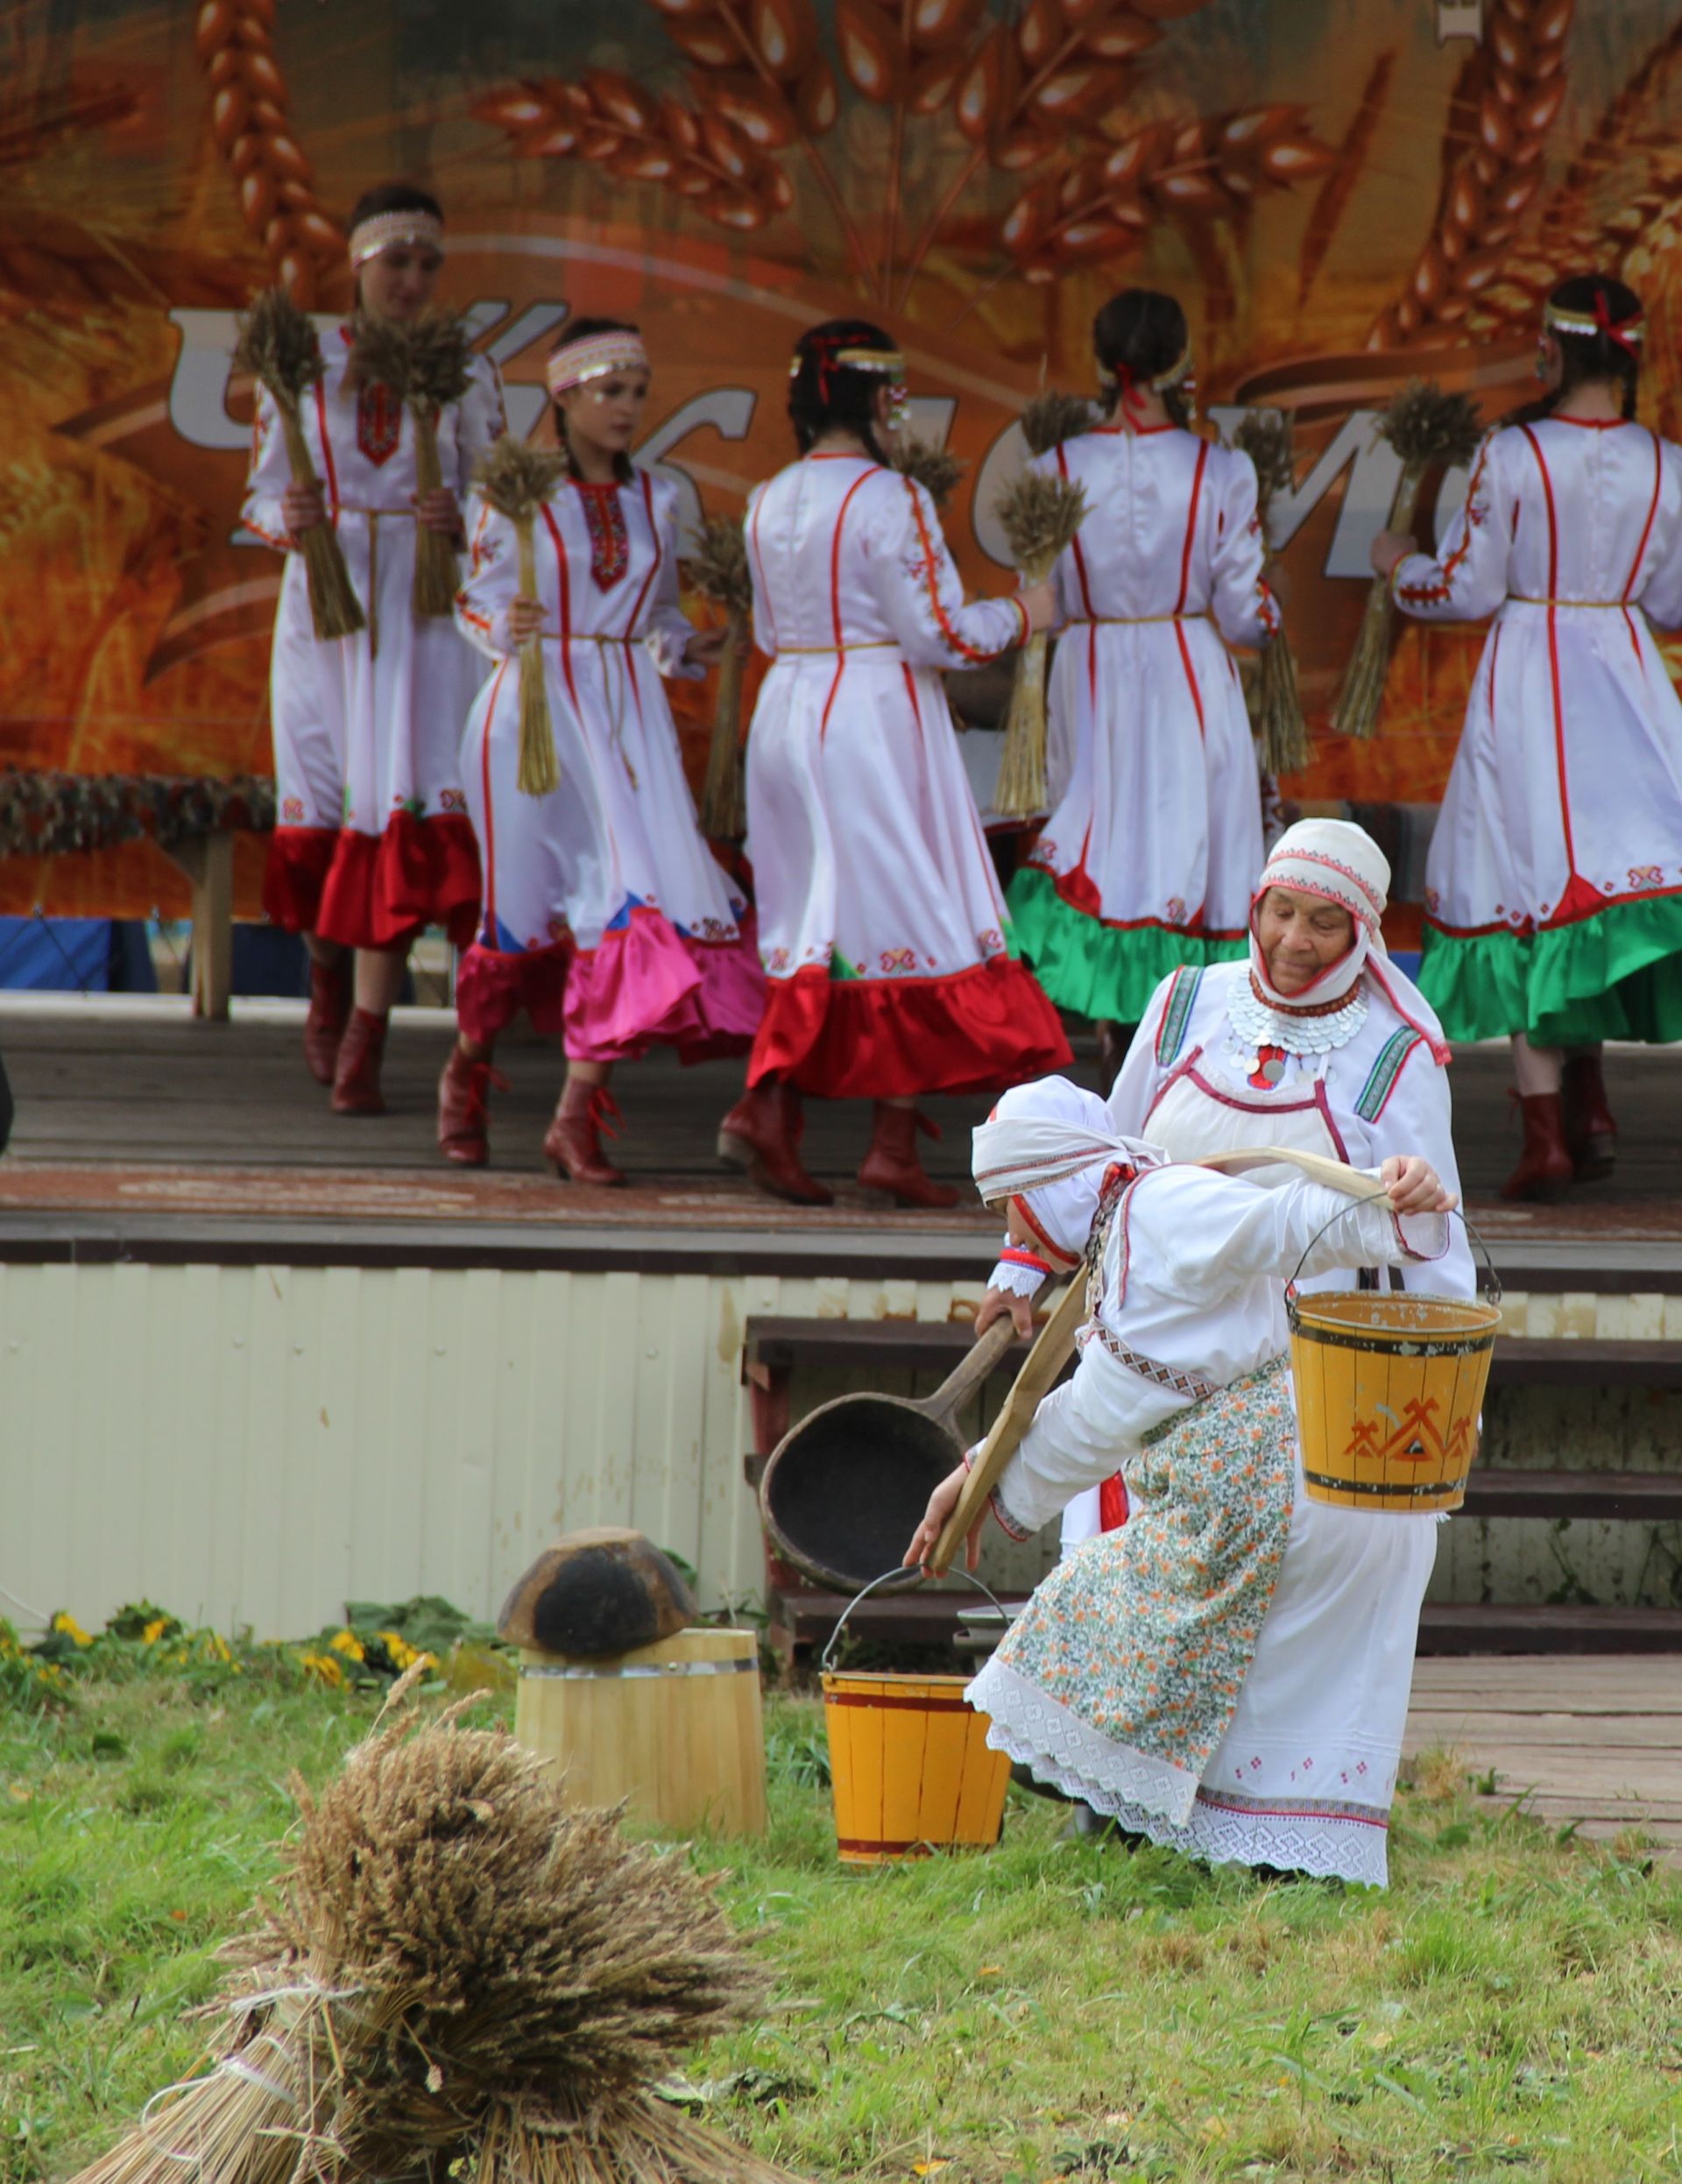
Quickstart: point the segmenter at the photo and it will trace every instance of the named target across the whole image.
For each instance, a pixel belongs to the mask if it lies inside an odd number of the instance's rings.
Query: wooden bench
[[[891,1372],[945,1376],[966,1353],[972,1339],[969,1324],[753,1317],[746,1326],[742,1374],[751,1391],[756,1448],[745,1460],[746,1475],[756,1489],[765,1460],[789,1427],[791,1376],[801,1368],[846,1372],[866,1388]],[[1540,1606],[1428,1605],[1421,1619],[1420,1651],[1431,1653],[1682,1650],[1682,1609]],[[1463,1509],[1466,1516],[1682,1522],[1682,1474],[1491,1469],[1474,1470]],[[1498,1342],[1492,1362],[1491,1388],[1615,1386],[1664,1391],[1682,1389],[1682,1342],[1511,1338]],[[786,1651],[825,1642],[846,1600],[816,1588],[767,1548],[767,1573],[774,1640]],[[853,1619],[861,1634],[889,1640],[951,1641],[968,1594],[927,1592],[872,1599]],[[1028,1347],[1018,1341],[1006,1352],[997,1372],[1014,1375]]]

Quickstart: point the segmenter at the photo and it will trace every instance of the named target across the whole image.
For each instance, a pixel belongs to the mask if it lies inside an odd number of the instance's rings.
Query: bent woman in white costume
[[[990,1720],[989,1743],[1127,1830],[1205,1859],[1385,1884],[1387,1828],[1408,1704],[1419,1608],[1435,1552],[1435,1519],[1328,1508],[1306,1498],[1292,1402],[1283,1286],[1304,1258],[1313,1272],[1440,1255],[1452,1199],[1424,1161],[1391,1158],[1373,1182],[1377,1201],[1351,1198],[1292,1177],[1274,1188],[1163,1160],[1155,1149],[1111,1133],[1098,1098],[1054,1078],[1007,1094],[974,1138],[977,1188],[1095,1266],[1075,1375],[1044,1400],[993,1495],[993,1510],[1013,1537],[1025,1537],[1120,1462],[1134,1506],[1126,1527],[1078,1546],[1042,1584],[966,1694]],[[905,1560],[926,1563],[963,1488],[962,1466],[937,1488]]]
[[[461,541],[463,504],[477,458],[504,428],[499,378],[488,358],[472,358],[469,391],[436,420],[443,485],[419,496],[413,418],[385,386],[356,385],[350,370],[353,328],[347,322],[322,343],[325,371],[300,419],[321,490],[293,484],[272,397],[261,391],[244,519],[252,530],[286,553],[270,672],[278,813],[265,885],[265,910],[276,925],[304,934],[311,956],[311,998],[304,1037],[307,1063],[341,1113],[383,1113],[379,1073],[387,1022],[413,937],[428,924],[443,924],[462,945],[471,937],[480,879],[457,756],[463,719],[477,679],[476,660],[450,620],[416,618],[410,607],[417,524]],[[435,199],[405,184],[370,190],[353,211],[349,242],[359,313],[407,322],[430,305],[443,258],[443,221]],[[330,644],[314,639],[298,535],[324,518],[334,524],[368,627]]]
[[[1068,782],[1008,896],[1018,942],[1054,1002],[1098,1021],[1101,1050],[1113,1075],[1125,1044],[1117,1027],[1137,1024],[1157,983],[1172,969],[1241,955],[1250,885],[1263,856],[1261,795],[1249,721],[1230,645],[1265,646],[1281,626],[1276,605],[1264,580],[1254,470],[1248,456],[1199,438],[1188,429],[1191,355],[1184,314],[1171,296],[1127,289],[1097,315],[1092,338],[1110,421],[1065,442],[1034,466],[1085,487],[1088,513],[1054,571],[1061,630],[1049,688],[1053,743],[1070,764]]]
[[[1491,434],[1477,459],[1465,505],[1432,557],[1403,535],[1382,533],[1372,551],[1402,610],[1426,620],[1494,617],[1430,853],[1421,984],[1454,1039],[1511,1035],[1524,1129],[1523,1151],[1502,1195],[1544,1199],[1612,1170],[1617,1134],[1601,1071],[1603,1040],[1682,1040],[1682,708],[1650,627],[1682,626],[1682,449],[1634,421],[1643,321],[1638,298],[1620,282],[1593,275],[1562,282],[1546,305],[1540,368],[1553,391],[1537,412]]]
[[[1155,992],[1107,1103],[1111,1128],[1149,1140],[1178,1162],[1265,1143],[1326,1156],[1364,1169],[1408,1152],[1425,1158],[1452,1192],[1460,1189],[1452,1141],[1448,1049],[1431,1007],[1388,958],[1381,926],[1390,879],[1387,859],[1366,831],[1346,822],[1305,820],[1282,835],[1260,876],[1250,907],[1248,960],[1175,972]],[[1050,1266],[1044,1247],[1008,1248],[978,1318],[978,1332],[1006,1308],[1027,1328],[1033,1294]],[[1404,1284],[1466,1297],[1475,1294],[1475,1268],[1462,1230],[1457,1226],[1444,1259],[1403,1276]],[[1120,1478],[1071,1503],[1064,1516],[1065,1544],[1123,1521],[1126,1499]],[[1359,1276],[1339,1270],[1304,1287],[1348,1287]]]
[[[523,1007],[537,1029],[561,1037],[569,1060],[565,1082],[543,1149],[560,1174],[603,1185],[625,1180],[602,1152],[601,1130],[617,1113],[606,1086],[614,1064],[664,1043],[689,1061],[748,1051],[763,1011],[764,983],[739,901],[700,835],[661,676],[699,675],[724,641],[689,625],[678,604],[675,488],[630,463],[650,387],[650,364],[638,329],[614,320],[579,319],[555,344],[546,374],[569,472],[534,523],[538,599],[519,598],[515,527],[485,505],[473,508],[471,565],[456,607],[464,631],[498,663],[469,715],[462,761],[484,875],[481,929],[463,959],[457,983],[458,1042],[440,1080],[438,1141],[447,1159],[477,1166],[487,1158],[487,1102],[495,1039]],[[561,783],[541,798],[518,789],[520,699],[514,654],[533,635],[540,635]]]
[[[876,326],[834,321],[802,336],[793,362],[788,409],[802,457],[750,496],[746,521],[757,644],[774,659],[754,711],[746,758],[748,839],[769,999],[748,1071],[749,1092],[722,1124],[719,1152],[780,1196],[822,1204],[831,1195],[798,1161],[801,1095],[873,1099],[875,1127],[859,1180],[907,1205],[951,1205],[958,1192],[929,1178],[917,1153],[919,1095],[997,1089],[1061,1064],[1070,1051],[1053,1007],[1007,946],[1007,922],[938,673],[995,657],[1044,622],[1051,608],[1049,587],[966,604],[928,491],[887,464],[885,455],[904,404],[903,360]]]

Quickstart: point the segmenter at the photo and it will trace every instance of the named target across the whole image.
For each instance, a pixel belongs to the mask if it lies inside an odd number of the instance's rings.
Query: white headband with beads
[[[422,209],[389,211],[374,215],[356,224],[349,239],[349,253],[352,269],[359,269],[365,263],[392,249],[407,245],[423,245],[444,256],[444,234],[442,220]]]

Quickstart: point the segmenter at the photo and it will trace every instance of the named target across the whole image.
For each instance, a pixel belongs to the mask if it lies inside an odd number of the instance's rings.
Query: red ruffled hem
[[[314,932],[317,929],[323,888],[338,845],[338,829],[277,826],[272,837],[264,880],[263,908],[271,923],[288,932]]]
[[[467,946],[476,930],[480,887],[478,852],[470,822],[460,815],[444,814],[427,817],[399,810],[378,837],[342,830],[322,894],[316,929],[322,937],[357,948],[387,950],[406,945],[426,925],[442,925],[456,946]]]
[[[993,1092],[1070,1065],[1071,1054],[1055,1008],[1031,974],[1019,963],[1000,957],[951,978],[899,981],[832,979],[824,970],[804,971],[769,985],[767,1008],[747,1072],[750,1086],[769,1078],[786,1079],[815,1097],[879,1099]]]
[[[569,1059],[607,1063],[637,1058],[655,1043],[674,1045],[685,1063],[748,1053],[763,1012],[765,986],[746,921],[739,941],[710,945],[680,934],[661,914],[637,908],[624,927],[607,932],[595,951],[580,951],[569,937],[530,951],[500,951],[476,943],[463,955],[457,977],[456,1003],[459,1028],[473,1043],[490,1045],[523,1008],[540,1034],[562,1039]]]

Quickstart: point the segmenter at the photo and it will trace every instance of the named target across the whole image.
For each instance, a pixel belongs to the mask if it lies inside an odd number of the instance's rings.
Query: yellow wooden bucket
[[[561,1767],[562,1795],[573,1805],[609,1807],[625,1799],[639,1817],[679,1831],[758,1836],[766,1827],[765,1765],[757,1641],[751,1631],[700,1626],[612,1660],[587,1662],[529,1650],[521,1651],[514,1730],[518,1742]]]
[[[1292,1370],[1306,1490],[1318,1502],[1349,1509],[1414,1514],[1459,1509],[1478,1445],[1479,1421],[1501,1311],[1495,1304],[1403,1291],[1353,1291],[1293,1297],[1289,1304]]]
[[[1000,1841],[1009,1774],[1009,1758],[986,1746],[987,1721],[964,1697],[965,1676],[836,1672],[830,1665],[852,1608],[887,1580],[879,1580],[859,1594],[840,1619],[824,1652],[822,1674],[839,1860],[852,1866],[888,1863],[942,1849],[990,1848]],[[909,1573],[896,1571],[888,1575],[904,1581]]]

